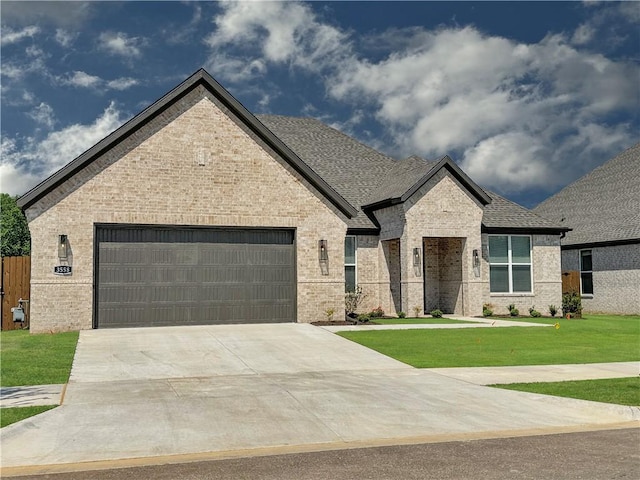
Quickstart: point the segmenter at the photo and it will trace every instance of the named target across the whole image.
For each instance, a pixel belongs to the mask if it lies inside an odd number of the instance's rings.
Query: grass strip
[[[607,379],[573,381],[555,382],[525,383],[491,385],[492,387],[571,398],[623,405],[634,406],[640,406],[640,376],[635,377]]]
[[[0,331],[0,359],[2,370],[0,385],[4,387],[55,384],[62,384],[68,382],[79,334],[78,332],[67,332],[63,333],[30,335],[27,330]]]
[[[4,408],[0,409],[0,428],[44,412],[57,407],[57,405],[50,405],[48,406],[32,406],[26,407]]]
[[[540,365],[613,362],[635,361],[640,360],[640,316],[589,316],[583,319],[535,319],[541,323],[558,324],[558,328],[528,327],[490,327],[486,328],[358,331],[340,332],[339,335],[417,368],[499,366]]]

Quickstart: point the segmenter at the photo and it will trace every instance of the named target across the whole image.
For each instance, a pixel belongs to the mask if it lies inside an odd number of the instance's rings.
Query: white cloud
[[[139,84],[139,80],[129,77],[122,77],[108,81],[97,76],[89,74],[83,71],[75,71],[71,74],[69,74],[65,77],[56,77],[56,81],[60,84],[75,87],[85,88],[97,90],[109,90],[109,89],[122,91]]]
[[[38,106],[34,107],[27,115],[38,123],[43,125],[50,129],[54,126],[55,122],[56,122],[55,117],[53,110],[51,106],[43,102],[41,102]]]
[[[367,39],[367,45],[377,45],[377,60],[371,60],[358,55],[348,33],[322,22],[308,5],[293,3],[229,2],[221,5],[222,13],[213,20],[217,28],[205,39],[211,50],[209,62],[212,70],[232,82],[246,82],[263,76],[267,69],[279,66],[311,72],[323,81],[329,96],[357,109],[373,113],[395,144],[384,149],[401,157],[416,153],[432,159],[450,152],[475,179],[501,192],[517,191],[528,188],[544,188],[574,179],[589,165],[593,166],[635,142],[637,138],[628,124],[620,123],[609,126],[606,119],[611,115],[633,115],[640,94],[637,79],[640,75],[638,65],[580,49],[581,44],[592,41],[594,22],[586,22],[571,36],[550,34],[539,42],[527,44],[481,32],[473,26],[428,30],[417,27],[380,32],[377,44],[373,36]],[[349,130],[354,123],[333,122]],[[618,8],[611,10],[606,15],[619,15]],[[390,52],[380,60],[380,52]]]
[[[72,33],[64,29],[58,28],[56,31],[54,39],[59,44],[64,47],[68,47],[71,46],[77,36],[77,34]]]
[[[88,74],[83,71],[75,71],[65,79],[62,80],[62,83],[67,85],[85,88],[96,88],[104,82],[100,77]]]
[[[107,82],[106,84],[108,88],[122,91],[139,84],[138,80],[130,77],[122,77]]]
[[[0,174],[2,180],[1,191],[13,195],[22,194],[49,176],[116,129],[124,122],[115,104],[111,103],[95,121],[88,125],[74,124],[57,131],[50,132],[46,137],[42,139],[31,137],[25,139],[3,136],[1,145]]]
[[[3,25],[2,29],[2,33],[0,37],[0,45],[7,45],[19,42],[26,38],[32,38],[40,32],[40,28],[34,25],[28,26],[20,30],[13,30],[11,27]],[[4,4],[3,7],[4,10]]]
[[[28,57],[45,57],[47,56],[43,50],[35,45],[31,45],[25,49],[25,52]]]
[[[595,29],[591,25],[587,24],[581,24],[574,32],[571,41],[574,45],[583,45],[588,43],[592,40],[595,35]]]
[[[99,37],[99,47],[103,50],[113,55],[120,56],[130,59],[141,57],[141,49],[146,43],[145,39],[138,37],[129,37],[126,33],[120,32],[102,32]]]
[[[319,71],[327,65],[327,59],[334,57],[334,63],[348,55],[348,36],[336,28],[318,21],[310,6],[293,2],[225,2],[220,4],[224,13],[215,18],[216,30],[206,37],[205,42],[212,50],[208,62],[208,66],[225,78],[234,81],[246,79],[264,74],[268,63],[289,64],[312,71]],[[244,51],[238,56],[230,57],[226,48],[231,44]]]

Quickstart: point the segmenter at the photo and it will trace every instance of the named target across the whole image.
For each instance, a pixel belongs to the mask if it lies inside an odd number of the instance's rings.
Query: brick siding
[[[582,297],[583,312],[588,313],[599,313],[640,315],[640,243],[633,244],[590,248],[592,253],[593,283],[594,295]],[[580,271],[579,255],[580,249],[562,250],[562,271]]]
[[[298,322],[307,322],[322,319],[326,309],[333,308],[338,312],[343,310],[345,217],[321,194],[237,120],[202,87],[198,87],[174,105],[38,201],[26,211],[32,238],[32,284],[31,327],[33,332],[91,329],[94,268],[94,223],[164,224],[207,226],[287,227],[296,229]],[[68,262],[73,266],[73,275],[68,277],[53,276],[53,266],[58,264],[56,245],[58,234],[67,234],[72,252]],[[329,275],[323,275],[319,265],[317,243],[321,238],[328,241]]]

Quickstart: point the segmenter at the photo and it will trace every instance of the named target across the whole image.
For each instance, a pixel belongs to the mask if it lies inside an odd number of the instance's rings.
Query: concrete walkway
[[[551,382],[632,377],[640,375],[640,362],[619,362],[613,363],[577,364],[559,365],[523,366],[489,367],[480,367],[432,368],[424,370],[478,385],[544,382]]]
[[[1,476],[65,470],[65,464],[85,469],[130,462],[151,464],[201,455],[238,456],[348,448],[371,445],[388,445],[604,429],[616,425],[638,425],[640,409],[636,408],[490,388],[429,371],[413,368],[309,324],[278,324],[155,328],[81,331],[71,375],[62,406],[2,429]]]
[[[24,407],[29,406],[37,406],[58,405],[62,403],[62,397],[66,385],[38,385],[34,386],[0,387],[0,408]]]

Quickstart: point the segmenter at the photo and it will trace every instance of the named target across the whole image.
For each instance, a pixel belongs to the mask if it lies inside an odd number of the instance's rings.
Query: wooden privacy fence
[[[562,293],[580,293],[580,271],[563,271],[562,274]]]
[[[26,300],[30,299],[30,283],[31,265],[29,256],[22,256],[20,257],[2,257],[1,284],[0,288],[2,296],[1,306],[2,330],[11,330],[21,328],[21,323],[14,324],[11,308],[18,306],[18,300],[21,298]],[[29,307],[27,303],[24,310],[29,314]]]

